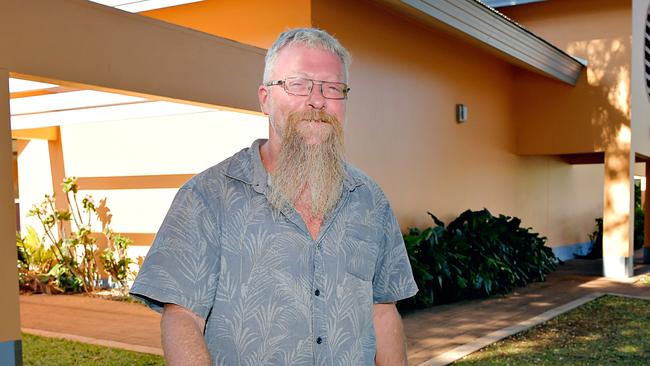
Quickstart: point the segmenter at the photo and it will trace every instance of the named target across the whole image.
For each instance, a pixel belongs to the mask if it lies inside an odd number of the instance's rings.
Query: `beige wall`
[[[51,195],[55,193],[58,197],[61,194],[58,186],[53,186],[52,174],[50,162],[50,154],[47,140],[36,139],[30,141],[20,140],[24,147],[18,156],[19,194],[21,230],[24,236],[29,225],[39,232],[43,231],[39,221],[33,217],[27,218],[27,213],[33,205],[42,201],[45,194]]]
[[[346,134],[349,158],[378,181],[390,199],[403,227],[429,225],[428,210],[447,221],[466,209],[489,208],[494,214],[501,213],[521,217],[526,225],[549,237],[549,245],[555,246],[587,241],[596,217],[602,212],[602,169],[597,166],[572,166],[552,157],[521,157],[515,154],[516,128],[529,114],[518,116],[515,111],[519,103],[515,80],[520,70],[443,32],[425,27],[370,2],[313,1],[313,24],[335,34],[352,53],[351,87]],[[465,103],[469,109],[469,121],[459,125],[455,120],[456,103]],[[569,88],[558,82],[549,81],[556,89]]]
[[[251,143],[254,139],[268,137],[267,119],[259,114],[247,114],[229,111],[216,111],[171,116],[61,125],[61,138],[63,165],[61,175],[79,177],[80,197],[90,194],[98,205],[105,198],[104,205],[110,209],[112,229],[132,238],[135,242],[130,254],[135,257],[146,254],[147,246],[159,227],[179,186],[193,175],[223,160]],[[61,195],[60,181],[52,182],[48,141],[35,139],[28,143],[19,156],[21,222],[23,231],[29,225],[39,230],[37,219],[25,217],[32,204],[39,202],[45,193]],[[146,177],[151,177],[156,181],[153,186]],[[101,231],[100,223],[96,222],[96,231]]]
[[[524,224],[532,227],[541,234],[546,235],[550,246],[589,242],[588,235],[594,230],[596,217],[602,217],[603,205],[602,197],[603,193],[604,171],[601,164],[581,165],[571,165],[552,157],[530,156],[522,156],[519,160],[519,174],[517,178],[517,186],[515,206],[519,216],[524,219]]]

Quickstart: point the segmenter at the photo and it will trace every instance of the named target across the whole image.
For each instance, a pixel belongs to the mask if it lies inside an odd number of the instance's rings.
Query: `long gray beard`
[[[283,139],[278,162],[272,175],[272,182],[268,198],[273,208],[281,211],[295,206],[299,199],[307,198],[310,209],[311,218],[323,218],[334,209],[341,196],[344,173],[344,154],[342,126],[335,117],[323,111],[313,111],[315,112],[295,113],[288,116],[286,128],[282,133]],[[304,136],[300,131],[300,123],[305,120],[320,120],[324,123],[329,123],[333,127],[324,141],[317,145],[307,144]],[[309,197],[301,197],[305,190],[309,191]]]

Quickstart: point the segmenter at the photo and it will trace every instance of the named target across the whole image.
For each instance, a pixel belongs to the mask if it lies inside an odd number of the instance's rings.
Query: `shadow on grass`
[[[629,366],[650,364],[650,301],[624,297],[604,296],[525,332],[503,340],[470,355],[454,364],[466,366],[471,365],[613,365],[619,364]]]

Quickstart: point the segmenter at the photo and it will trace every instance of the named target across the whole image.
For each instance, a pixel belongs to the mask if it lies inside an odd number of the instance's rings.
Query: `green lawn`
[[[470,355],[454,364],[463,366],[476,365],[486,366],[497,365],[621,365],[629,366],[639,365],[650,365],[650,301],[612,296],[604,296],[536,327],[496,343]]]
[[[125,365],[123,366],[165,365],[164,359],[160,356],[105,347],[58,339],[35,336],[23,333],[23,365],[71,366],[112,365],[110,366]]]

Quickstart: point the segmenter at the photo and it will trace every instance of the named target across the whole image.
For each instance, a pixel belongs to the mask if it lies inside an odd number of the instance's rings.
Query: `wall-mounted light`
[[[467,120],[468,116],[468,109],[466,105],[464,104],[457,104],[456,107],[456,117],[457,123],[463,123]]]

